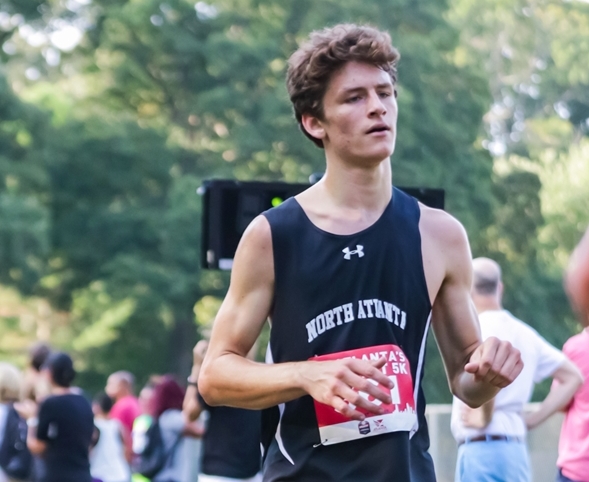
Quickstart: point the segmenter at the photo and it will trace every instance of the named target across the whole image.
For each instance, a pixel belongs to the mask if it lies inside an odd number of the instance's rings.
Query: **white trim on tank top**
[[[280,451],[285,458],[294,466],[295,464],[292,458],[287,451],[284,445],[281,435],[281,423],[286,404],[282,403],[278,405],[280,415],[278,424],[276,429],[275,438],[277,442]],[[274,364],[273,358],[272,356],[270,343],[269,341],[266,353],[265,362],[268,364]]]
[[[427,338],[431,321],[432,312],[430,309],[430,313],[427,320],[422,340],[419,354],[418,363],[416,374],[414,390],[414,397],[416,410],[418,413],[418,402],[419,404],[418,396],[420,381],[421,372],[423,368],[425,353]],[[415,425],[410,432],[410,438],[412,438],[419,428],[419,418],[417,418]]]

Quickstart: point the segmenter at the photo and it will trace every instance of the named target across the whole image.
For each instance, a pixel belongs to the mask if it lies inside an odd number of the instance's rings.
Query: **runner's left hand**
[[[520,351],[514,347],[510,342],[499,339],[495,337],[489,337],[483,343],[478,346],[472,354],[469,361],[465,366],[465,371],[473,375],[476,381],[485,383],[500,388],[504,388],[513,382],[521,372],[523,368]]]

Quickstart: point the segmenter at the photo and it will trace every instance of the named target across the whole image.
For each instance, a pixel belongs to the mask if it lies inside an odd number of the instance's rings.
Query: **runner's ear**
[[[312,116],[308,114],[303,114],[301,120],[301,124],[303,128],[309,135],[317,139],[324,140],[326,135],[325,130],[321,121],[321,120],[316,117]]]

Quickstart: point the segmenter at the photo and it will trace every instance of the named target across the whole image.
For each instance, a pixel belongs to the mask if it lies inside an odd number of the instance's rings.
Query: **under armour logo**
[[[349,260],[350,260],[352,255],[357,254],[359,258],[363,257],[364,256],[363,247],[362,245],[356,245],[356,250],[351,250],[347,247],[341,251],[344,253],[344,259]]]

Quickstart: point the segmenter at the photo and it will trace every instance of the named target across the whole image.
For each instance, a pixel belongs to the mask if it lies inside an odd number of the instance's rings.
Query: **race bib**
[[[331,406],[314,401],[321,442],[324,446],[382,434],[399,431],[411,431],[417,423],[417,419],[413,389],[413,383],[408,359],[400,347],[390,344],[340,352],[311,358],[312,361],[335,360],[349,358],[353,358],[365,360],[377,360],[384,357],[388,362],[380,369],[393,381],[394,387],[390,389],[374,382],[382,392],[391,394],[392,404],[385,404],[363,392],[358,392],[371,402],[381,406],[384,410],[384,414],[376,415],[354,406],[351,407],[365,414],[366,418],[362,421],[352,420],[338,412]]]

